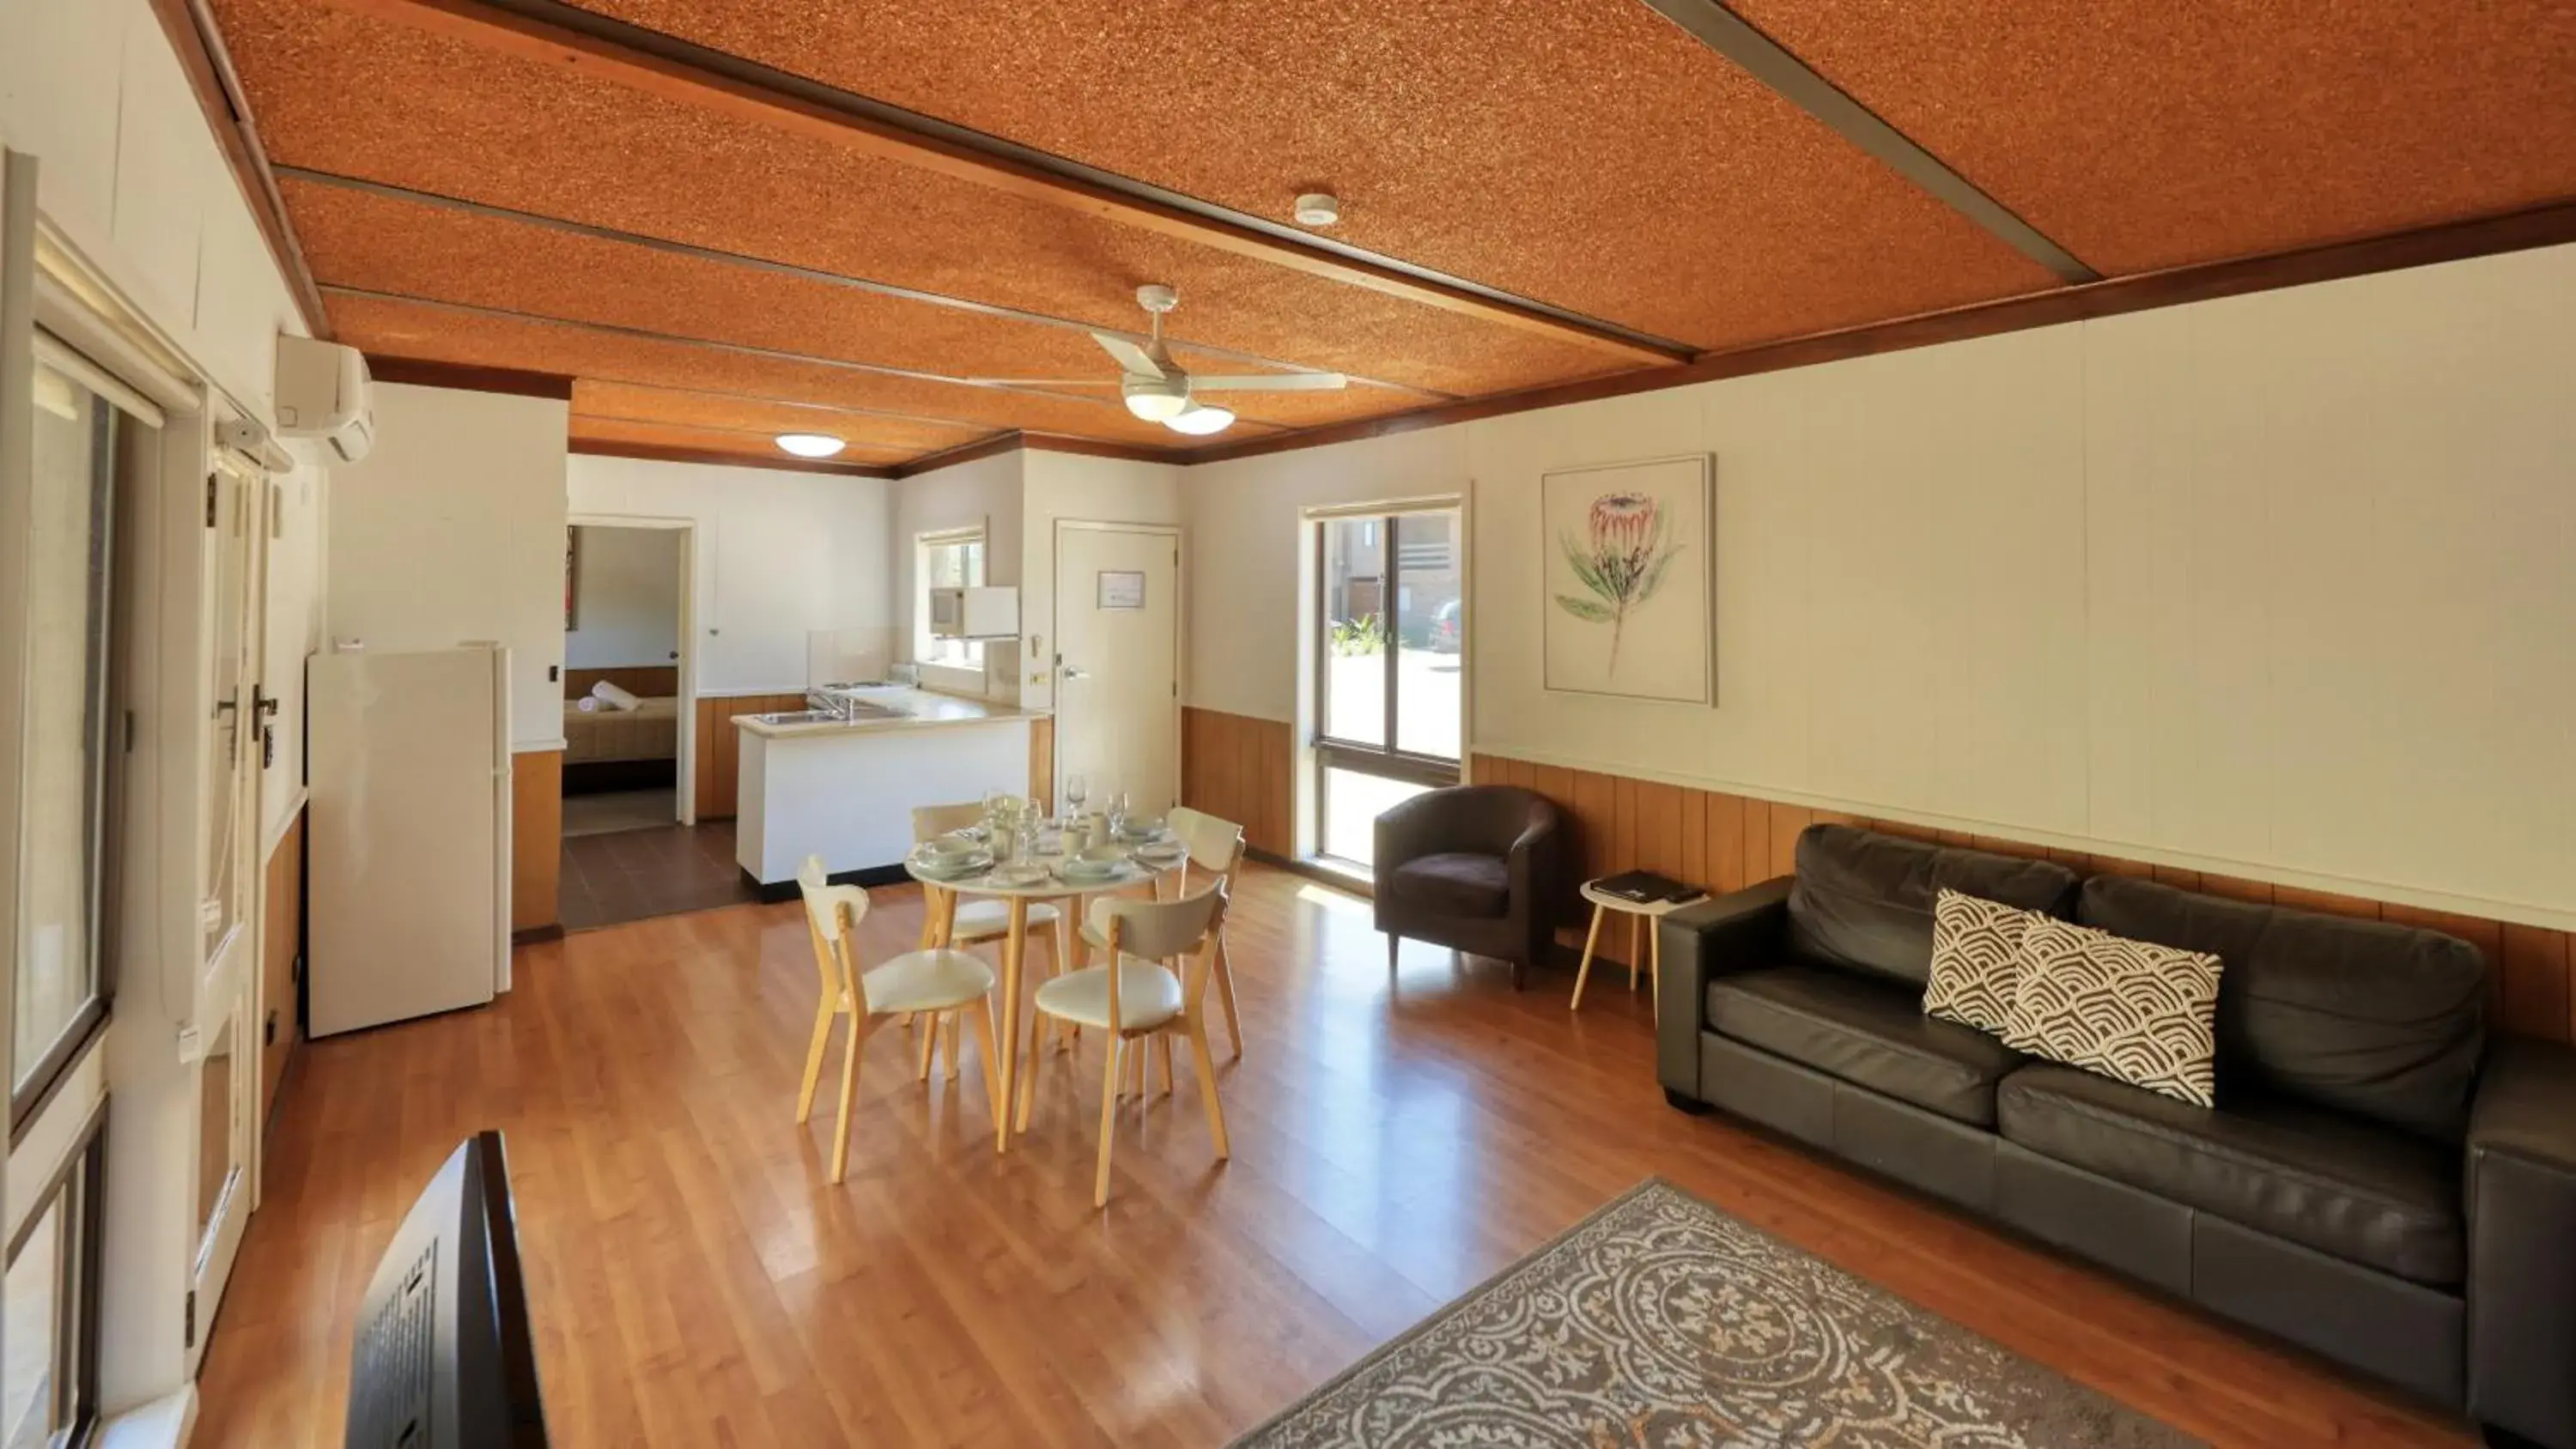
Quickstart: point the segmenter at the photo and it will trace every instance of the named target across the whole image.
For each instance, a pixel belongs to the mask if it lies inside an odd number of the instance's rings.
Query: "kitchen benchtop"
[[[847,692],[857,712],[851,719],[820,717],[809,711],[740,715],[733,722],[743,732],[774,739],[826,735],[858,734],[1037,718],[1041,712],[1022,709],[1015,705],[971,699],[912,688],[889,687]]]

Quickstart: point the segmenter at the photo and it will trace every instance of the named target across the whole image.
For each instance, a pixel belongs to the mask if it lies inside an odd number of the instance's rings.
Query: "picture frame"
[[[1543,687],[1548,691],[1710,707],[1716,702],[1714,462],[1712,454],[1694,454],[1543,471],[1540,488],[1540,595]]]

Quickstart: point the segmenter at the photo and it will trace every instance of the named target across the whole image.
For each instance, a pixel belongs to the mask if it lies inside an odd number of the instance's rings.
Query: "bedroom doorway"
[[[691,529],[681,520],[574,519],[568,527],[565,588],[563,829],[566,839],[668,827],[683,822],[684,737],[689,723],[684,686]]]

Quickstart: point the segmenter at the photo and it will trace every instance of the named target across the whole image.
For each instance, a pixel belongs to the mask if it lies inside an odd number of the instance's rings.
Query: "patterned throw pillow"
[[[2020,972],[2020,952],[2026,930],[2044,915],[1944,888],[1936,894],[1932,952],[1923,1007],[1925,1013],[1999,1035],[2004,1032]]]
[[[2011,1046],[2205,1108],[2214,1106],[2214,1012],[2222,966],[2220,957],[2130,939],[2048,918],[2031,925],[2022,938],[2020,974],[2002,1037]]]

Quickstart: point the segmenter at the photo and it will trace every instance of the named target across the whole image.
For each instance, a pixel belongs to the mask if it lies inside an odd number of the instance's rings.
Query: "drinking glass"
[[[1088,783],[1085,774],[1077,772],[1068,775],[1065,788],[1066,799],[1073,815],[1080,815],[1088,797]]]
[[[1127,791],[1120,789],[1112,792],[1106,807],[1113,836],[1123,835],[1129,810],[1129,796]]]

